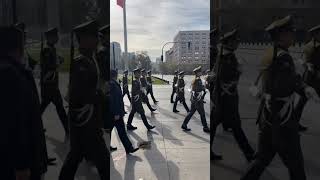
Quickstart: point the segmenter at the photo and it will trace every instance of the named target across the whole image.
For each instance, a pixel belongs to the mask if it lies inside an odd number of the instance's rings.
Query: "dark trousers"
[[[153,93],[153,89],[152,86],[148,88],[147,93],[147,97],[149,93],[150,94],[152,99],[155,104],[156,100]]]
[[[170,99],[173,104],[174,101],[174,96],[176,92],[176,89],[173,85],[172,89],[171,98]]]
[[[150,111],[154,110],[153,109],[153,107],[151,105],[147,95],[146,94],[142,94],[142,99],[145,104],[146,102],[146,104]]]
[[[128,98],[131,103],[131,99],[130,94],[128,89],[123,89],[123,98],[126,94]]]
[[[76,130],[74,132],[71,130],[70,138],[71,146],[70,152],[68,153],[63,165],[59,176],[59,180],[73,180],[79,165],[82,161],[84,157],[95,165],[98,171],[101,180],[110,180],[110,167],[109,169],[110,158],[109,154],[107,150],[105,142],[103,138],[102,133],[82,131]]]
[[[126,151],[127,152],[128,152],[133,149],[132,143],[130,141],[127,135],[123,118],[122,118],[118,120],[114,120],[114,125],[111,130],[111,132],[112,132],[113,128],[116,127],[118,135]],[[112,133],[110,135],[110,139],[111,137],[111,135]]]
[[[147,128],[151,127],[151,125],[149,124],[145,115],[145,113],[141,102],[137,102],[133,104],[132,109],[130,113],[128,118],[127,125],[130,126],[132,125],[133,117],[134,117],[135,113],[139,113],[144,124]]]
[[[190,111],[185,101],[185,99],[184,95],[177,95],[175,101],[174,102],[173,111],[175,111],[177,106],[178,101],[180,101],[183,105],[186,111],[189,112]]]
[[[300,143],[300,135],[296,132],[288,132],[282,131],[280,137],[277,138],[277,142],[276,145],[272,139],[271,127],[269,130],[265,130],[259,133],[258,148],[256,160],[252,163],[247,171],[241,179],[242,180],[258,180],[261,175],[265,169],[272,161],[276,154],[278,154],[285,165],[289,171],[290,180],[306,180],[306,177],[304,167],[304,163],[303,156]]]
[[[300,122],[304,108],[308,101],[308,98],[305,96],[300,96],[299,100],[295,108],[295,111],[298,119]],[[318,95],[319,97],[320,95],[320,89],[318,90],[317,88],[316,91]]]
[[[199,115],[200,113],[201,120],[203,127],[208,127],[206,120],[204,106],[202,101],[197,101],[199,102],[192,102],[191,106],[191,110],[190,111],[184,120],[183,125],[187,125],[195,112],[198,111]]]
[[[238,110],[239,98],[237,95],[235,96],[224,95],[220,100],[219,107],[217,107],[213,110],[211,114],[212,118],[211,125],[212,129],[211,130],[211,144],[213,143],[215,136],[217,127],[222,123],[227,124],[225,125],[232,129],[232,132],[235,139],[240,148],[246,157],[251,156],[254,152],[253,148],[251,147],[245,134],[242,128],[241,123],[239,112]]]
[[[47,106],[51,103],[53,103],[55,106],[60,120],[62,124],[66,134],[68,135],[69,133],[68,120],[66,112],[63,106],[63,102],[61,94],[59,89],[51,89],[47,90],[43,89],[42,91],[41,89],[41,94],[42,98],[40,110],[41,114],[43,114]]]

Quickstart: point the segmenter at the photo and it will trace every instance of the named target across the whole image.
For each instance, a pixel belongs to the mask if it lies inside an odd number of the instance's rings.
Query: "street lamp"
[[[180,41],[174,41],[172,42],[168,42],[164,44],[162,48],[162,52],[161,59],[162,63],[164,63],[163,51],[165,46],[169,44],[173,44],[180,43],[180,44],[187,43],[188,44],[188,48],[190,51],[191,47],[191,42],[189,41],[190,42]],[[163,78],[163,71],[162,73],[162,80]]]

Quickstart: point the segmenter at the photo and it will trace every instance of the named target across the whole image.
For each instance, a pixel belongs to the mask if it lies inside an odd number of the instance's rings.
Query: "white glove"
[[[310,87],[306,87],[308,88],[305,88],[305,93],[307,98],[310,99],[312,98],[315,102],[320,103],[320,99],[314,88]]]
[[[259,93],[258,87],[254,85],[253,85],[251,86],[250,86],[249,90],[250,94],[254,97],[257,97]]]

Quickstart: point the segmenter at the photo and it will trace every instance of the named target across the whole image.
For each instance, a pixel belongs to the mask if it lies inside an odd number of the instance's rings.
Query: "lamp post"
[[[164,47],[169,44],[174,44],[178,43],[183,44],[184,43],[188,43],[188,49],[192,48],[191,47],[191,42],[190,41],[184,42],[186,41],[175,41],[171,42],[167,42],[163,45],[162,49],[162,53],[161,58],[162,63],[164,63],[164,59],[163,55]],[[163,71],[162,73],[162,80],[163,78]]]

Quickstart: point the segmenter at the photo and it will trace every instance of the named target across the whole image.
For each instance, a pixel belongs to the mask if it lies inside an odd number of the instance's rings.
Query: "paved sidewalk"
[[[138,114],[134,119],[133,124],[139,128],[134,131],[129,131],[128,134],[134,145],[142,141],[152,141],[151,149],[141,150],[127,157],[115,131],[112,136],[112,145],[118,147],[118,151],[112,153],[114,167],[111,177],[112,180],[118,180],[122,179],[127,180],[176,180],[193,180],[197,179],[206,180],[210,180],[210,175],[209,144],[210,136],[202,131],[202,126],[197,112],[194,117],[190,122],[189,127],[193,130],[188,133],[181,130],[181,125],[186,113],[182,105],[177,105],[180,112],[176,114],[171,111],[173,106],[170,102],[171,86],[154,86],[155,98],[160,101],[155,107],[159,109],[152,115],[145,105],[145,110],[147,118],[151,124],[156,125],[155,131],[147,132]],[[206,108],[207,121],[209,122],[209,103],[207,103]],[[130,108],[126,97],[124,98],[128,114]],[[187,97],[187,103],[190,107],[189,97]],[[206,100],[209,102],[209,96]],[[124,118],[126,122],[127,117]]]

